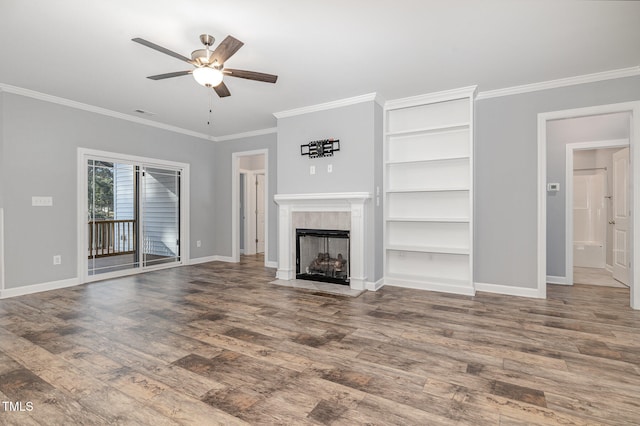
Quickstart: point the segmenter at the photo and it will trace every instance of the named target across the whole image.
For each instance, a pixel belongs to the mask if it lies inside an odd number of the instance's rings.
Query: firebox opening
[[[350,232],[345,230],[305,229],[296,229],[296,278],[317,281],[349,285],[350,249]]]

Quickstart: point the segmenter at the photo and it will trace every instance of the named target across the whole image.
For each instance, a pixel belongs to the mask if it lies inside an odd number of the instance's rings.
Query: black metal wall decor
[[[333,153],[340,150],[340,143],[339,139],[326,139],[324,140],[312,141],[306,144],[301,145],[301,155],[307,155],[311,158],[316,158],[320,157],[333,156]]]

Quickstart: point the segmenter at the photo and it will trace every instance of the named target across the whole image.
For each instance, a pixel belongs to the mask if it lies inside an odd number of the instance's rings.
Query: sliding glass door
[[[87,172],[87,223],[86,246],[88,254],[87,275],[91,276],[150,267],[156,265],[180,262],[181,257],[180,248],[181,201],[180,196],[181,170],[150,165],[143,163],[130,163],[104,158],[88,158],[86,162]]]
[[[154,265],[180,261],[180,171],[155,168],[144,168],[141,173],[142,177],[141,216],[143,240],[142,257],[143,265]]]

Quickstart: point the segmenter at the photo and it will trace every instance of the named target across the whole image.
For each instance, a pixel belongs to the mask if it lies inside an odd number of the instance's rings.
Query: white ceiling
[[[321,0],[0,0],[0,82],[132,115],[137,108],[158,114],[149,119],[209,135],[222,136],[274,127],[276,123],[273,113],[375,92],[386,100],[473,85],[484,91],[640,65],[640,1],[503,0]],[[234,78],[224,79],[233,96],[222,99],[187,76],[160,81],[148,80],[145,76],[189,69],[190,65],[131,41],[138,36],[186,56],[201,46],[198,36],[206,32],[216,37],[216,45],[229,33],[246,44],[225,64],[229,67],[258,71],[280,75],[275,85]],[[213,123],[208,127],[209,93],[212,93]]]

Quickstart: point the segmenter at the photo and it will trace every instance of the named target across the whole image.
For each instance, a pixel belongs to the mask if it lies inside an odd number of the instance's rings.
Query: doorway
[[[557,120],[598,116],[606,114],[626,113],[630,116],[628,128],[629,144],[629,186],[634,189],[629,193],[629,208],[634,214],[628,217],[628,236],[630,249],[627,261],[629,269],[630,306],[635,309],[640,309],[640,277],[634,272],[640,265],[640,250],[633,249],[640,246],[640,197],[636,195],[640,186],[640,172],[636,169],[640,164],[640,150],[636,147],[638,135],[640,135],[640,101],[623,103],[544,113],[538,114],[538,239],[537,243],[538,249],[537,263],[538,267],[538,297],[546,298],[548,250],[556,248],[548,244],[548,233],[547,200],[548,192],[560,187],[547,179],[548,173],[547,143],[549,123]],[[565,252],[562,256],[566,267],[569,254],[564,255],[569,249],[568,245],[563,244]],[[563,228],[562,239],[566,238],[567,233]],[[565,217],[565,230],[566,224],[567,217]]]
[[[269,189],[268,184],[268,150],[262,149],[253,151],[237,152],[232,154],[232,261],[239,262],[241,253],[249,255],[264,253],[264,259],[265,267],[268,263],[268,241],[269,237],[268,224]]]
[[[566,284],[583,284],[627,288],[629,284],[629,255],[631,251],[628,229],[628,219],[630,212],[629,196],[631,192],[629,184],[629,139],[572,143],[566,145],[566,183],[567,187],[566,208]]]
[[[147,270],[181,265],[184,258],[183,242],[186,228],[185,223],[185,174],[189,174],[187,165],[163,161],[88,150],[79,150],[79,233],[78,245],[80,277],[85,281],[90,281],[141,272]]]
[[[243,168],[240,170],[239,191],[239,199],[240,253],[250,255],[264,253],[265,249],[265,179],[265,174],[263,169],[249,170]],[[262,166],[262,159],[257,163]],[[240,160],[245,160],[245,157],[241,157]]]

